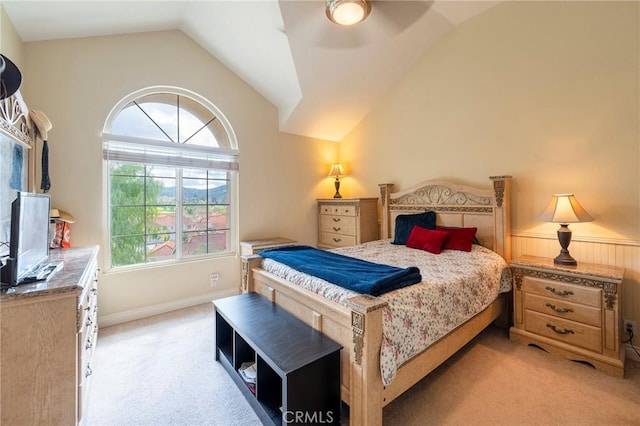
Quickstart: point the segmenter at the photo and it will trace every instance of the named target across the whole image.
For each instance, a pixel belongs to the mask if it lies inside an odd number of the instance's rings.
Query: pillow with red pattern
[[[451,228],[438,226],[436,229],[447,233],[448,236],[444,242],[442,249],[447,249],[464,251],[469,252],[472,250],[472,245],[477,241],[475,237],[477,231],[477,227],[463,228]]]
[[[407,240],[406,246],[412,248],[423,250],[436,254],[440,253],[447,237],[448,237],[448,232],[443,230],[432,230],[415,225],[412,230]]]

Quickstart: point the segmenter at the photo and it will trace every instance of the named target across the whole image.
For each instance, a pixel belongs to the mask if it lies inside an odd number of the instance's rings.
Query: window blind
[[[129,136],[117,135],[103,133],[102,137],[103,143],[103,159],[108,160],[169,166],[213,169],[235,171],[239,170],[238,151],[226,149],[173,143]]]

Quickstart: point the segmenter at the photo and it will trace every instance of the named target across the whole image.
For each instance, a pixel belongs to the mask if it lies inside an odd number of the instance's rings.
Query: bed
[[[383,408],[451,356],[493,321],[500,320],[506,325],[509,321],[510,294],[503,286],[493,300],[489,300],[482,310],[417,352],[385,372],[384,363],[389,359],[384,350],[388,343],[390,300],[385,294],[377,297],[361,294],[352,294],[330,297],[315,288],[302,286],[287,273],[283,275],[271,266],[263,267],[263,258],[258,255],[242,256],[243,268],[241,292],[258,292],[341,344],[344,348],[341,355],[341,395],[344,402],[349,405],[349,417],[351,425],[381,425]],[[510,257],[510,236],[509,205],[510,176],[495,176],[491,178],[493,189],[477,188],[442,180],[426,181],[405,190],[394,192],[392,184],[380,184],[381,218],[380,240],[366,245],[337,250],[351,256],[372,246],[376,252],[383,246],[398,250],[413,250],[389,244],[394,235],[397,216],[428,211],[436,211],[437,225],[447,227],[477,227],[476,236],[482,247],[475,247],[469,255],[490,251],[499,255],[506,265]]]

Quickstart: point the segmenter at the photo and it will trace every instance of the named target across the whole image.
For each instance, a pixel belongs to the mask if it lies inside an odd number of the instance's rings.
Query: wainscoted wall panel
[[[624,280],[622,290],[621,319],[627,319],[635,321],[640,326],[640,242],[628,241],[577,241],[573,240],[569,247],[570,254],[579,262],[607,264],[625,268]],[[560,246],[556,238],[539,236],[533,236],[522,233],[514,233],[512,237],[512,254],[514,258],[523,255],[529,255],[549,257],[556,257],[560,250]],[[634,340],[636,347],[640,346],[640,336],[636,336]],[[630,355],[630,349],[626,354]]]

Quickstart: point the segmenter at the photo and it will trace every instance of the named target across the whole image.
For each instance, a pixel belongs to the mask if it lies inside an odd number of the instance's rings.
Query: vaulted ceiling
[[[23,41],[33,41],[176,29],[181,30],[228,67],[278,108],[280,131],[329,140],[341,140],[405,74],[425,53],[458,25],[495,5],[500,1],[402,1],[398,0],[374,1],[371,13],[365,21],[352,27],[341,27],[330,22],[325,15],[325,2],[320,0],[295,1],[291,0],[127,1],[125,14],[122,1],[41,1],[3,0],[2,5]]]

